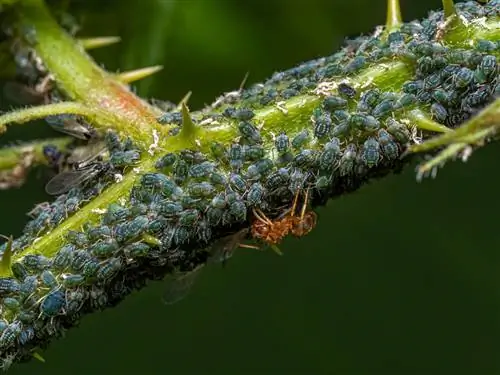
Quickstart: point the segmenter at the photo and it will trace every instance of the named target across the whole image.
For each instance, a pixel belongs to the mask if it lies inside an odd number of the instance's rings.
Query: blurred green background
[[[14,367],[9,374],[93,374],[319,374],[500,374],[499,265],[500,237],[498,227],[500,177],[492,172],[497,166],[500,155],[498,144],[476,152],[467,164],[451,163],[437,177],[417,185],[412,166],[403,173],[374,183],[319,210],[319,226],[309,237],[284,242],[285,256],[240,249],[225,268],[213,265],[204,269],[187,299],[170,307],[160,304],[163,283],[155,283],[133,295],[116,308],[84,318],[79,327],[69,331],[66,338],[53,343],[43,355],[48,363],[33,362]],[[334,52],[346,37],[368,32],[385,20],[385,0],[245,0],[129,0],[125,1],[73,1],[74,13],[82,23],[81,36],[120,35],[123,43],[93,52],[97,61],[113,71],[163,63],[164,71],[136,86],[140,95],[179,101],[189,89],[193,91],[189,106],[195,110],[222,93],[237,88],[247,71],[250,83],[259,82],[278,70]],[[23,189],[0,192],[0,233],[18,235],[27,220],[25,213],[36,203],[47,199],[43,192],[43,174],[35,171]],[[55,134],[42,124],[11,128],[1,144]],[[424,17],[429,10],[441,7],[439,0],[401,1],[405,20]],[[3,109],[11,105],[2,99]]]

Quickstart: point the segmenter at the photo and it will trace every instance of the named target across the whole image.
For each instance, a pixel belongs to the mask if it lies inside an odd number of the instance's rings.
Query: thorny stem
[[[46,158],[43,153],[44,146],[49,145],[54,145],[59,149],[63,150],[74,140],[71,138],[59,137],[61,138],[54,138],[41,140],[8,147],[0,149],[0,171],[10,170],[20,163],[26,152],[28,152],[33,156],[32,165],[41,164],[46,164]]]
[[[213,141],[229,144],[237,134],[237,130],[232,121],[224,120],[221,123],[198,127],[195,131],[182,131],[177,136],[165,137],[168,126],[159,127],[154,119],[153,112],[143,101],[136,97],[123,85],[113,80],[112,76],[102,70],[72,41],[70,37],[61,31],[40,0],[26,0],[25,5],[19,9],[20,20],[26,25],[34,25],[37,33],[38,43],[35,48],[60,85],[71,97],[92,109],[102,111],[109,115],[110,122],[105,124],[108,128],[120,131],[126,131],[128,136],[146,148],[151,144],[151,136],[156,130],[160,136],[159,149],[163,152],[172,152],[192,147],[198,142],[200,151],[207,151]],[[16,254],[15,259],[30,253],[42,253],[48,256],[53,255],[64,241],[64,235],[69,230],[79,230],[84,223],[96,221],[99,217],[99,211],[128,193],[136,181],[136,172],[143,173],[153,170],[154,164],[153,156],[145,152],[138,167],[125,174],[123,180],[111,186],[49,233],[41,237],[37,241],[20,253]],[[256,111],[255,121],[262,126],[264,138],[264,147],[271,147],[271,132],[276,132],[286,126],[286,130],[292,132],[300,129],[309,122],[311,111],[321,103],[322,96],[334,92],[340,80],[337,79],[321,83],[315,93],[293,97],[277,106],[271,106]],[[400,61],[389,61],[385,64],[378,64],[367,68],[349,79],[349,84],[362,89],[375,86],[381,89],[399,91],[402,83],[412,77],[413,67]],[[405,112],[407,122],[423,129],[450,134],[445,127],[432,121],[426,109]],[[483,38],[499,20],[495,19],[486,25],[467,25],[467,31],[473,38]],[[184,122],[188,129],[194,130],[186,117],[187,107],[183,106]],[[453,29],[449,35],[463,30]],[[495,35],[500,33],[496,28]]]
[[[99,67],[95,63],[85,52],[83,48],[61,29],[52,17],[42,0],[25,0],[16,5],[19,25],[21,30],[34,29],[36,36],[36,44],[34,48],[54,77],[59,87],[63,89],[68,96],[90,108],[92,112],[101,112],[106,116],[97,120],[100,125],[112,127],[118,131],[132,137],[138,143],[145,145],[150,143],[151,128],[159,127],[155,119],[155,115],[149,105],[129,91],[128,87],[115,80],[112,76]]]

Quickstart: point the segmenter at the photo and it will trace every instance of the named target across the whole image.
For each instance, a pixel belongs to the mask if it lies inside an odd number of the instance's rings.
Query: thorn
[[[249,72],[247,72],[244,77],[239,87],[238,92],[240,92],[240,94],[243,90],[249,75]]]
[[[192,91],[188,91],[190,92],[187,92],[178,104],[176,108],[177,111],[181,111],[182,109],[183,104],[187,105],[188,102],[192,94]]]
[[[453,0],[442,0],[442,4],[445,18],[446,19],[454,15],[456,15],[456,8],[455,8]]]
[[[138,69],[117,74],[116,77],[120,82],[128,84],[145,78],[150,76],[158,72],[163,69],[163,66],[159,65],[143,68]]]
[[[121,42],[121,38],[117,36],[107,36],[109,37],[104,37],[86,38],[78,39],[78,41],[82,47],[86,50],[89,50],[108,46],[114,44]]]
[[[33,358],[34,358],[43,363],[47,362],[46,361],[39,353],[35,351],[35,352],[32,353]]]
[[[410,116],[412,121],[416,127],[422,130],[431,131],[442,133],[450,132],[452,130],[444,125],[436,122],[429,118],[429,117],[419,110],[414,110],[410,112]]]
[[[399,28],[402,23],[402,17],[400,9],[400,5],[399,0],[387,0],[387,7],[386,28],[386,32],[391,32]]]
[[[0,238],[1,237],[7,240],[7,244],[3,253],[1,257],[0,264],[0,274],[3,275],[10,275],[11,273],[11,267],[12,249],[13,237],[12,235],[8,237],[0,234]]]
[[[182,109],[182,125],[180,135],[183,138],[187,140],[193,140],[194,142],[195,136],[195,135],[198,129],[196,125],[192,120],[189,110],[187,106],[184,102],[181,103]]]

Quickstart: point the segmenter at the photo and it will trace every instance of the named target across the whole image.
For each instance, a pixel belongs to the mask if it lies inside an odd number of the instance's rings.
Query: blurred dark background
[[[269,252],[239,250],[226,266],[205,267],[187,299],[169,307],[160,304],[163,283],[155,283],[128,298],[119,307],[84,318],[79,327],[70,331],[65,339],[53,343],[43,355],[48,363],[33,362],[14,367],[9,374],[195,374],[442,374],[500,374],[499,265],[500,238],[496,216],[500,211],[498,165],[500,147],[492,145],[475,153],[467,164],[451,163],[438,174],[438,179],[416,184],[413,167],[407,168],[403,174],[375,182],[356,193],[331,202],[318,212],[320,218],[316,231],[302,240],[286,240],[283,258]],[[346,37],[368,32],[385,20],[385,0],[245,0],[127,0],[123,1],[73,1],[73,13],[82,24],[81,36],[121,35],[122,43],[92,53],[97,61],[113,71],[163,63],[164,71],[136,86],[140,95],[178,101],[190,90],[194,91],[189,104],[195,110],[222,93],[238,87],[246,72],[250,72],[248,83],[260,82],[275,71],[334,52]],[[18,235],[27,220],[25,213],[36,203],[45,200],[42,175],[35,171],[23,189],[0,192],[0,233]],[[1,144],[55,134],[42,124],[11,127]],[[405,20],[424,17],[429,10],[441,7],[439,0],[401,1]]]

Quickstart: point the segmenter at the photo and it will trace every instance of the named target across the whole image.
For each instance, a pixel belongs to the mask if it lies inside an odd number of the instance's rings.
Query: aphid
[[[319,158],[319,164],[321,169],[329,171],[333,170],[341,156],[340,141],[338,138],[333,138],[324,145],[324,149]]]
[[[232,173],[229,178],[229,182],[230,186],[234,188],[240,192],[244,192],[246,189],[246,183],[244,179],[240,175]]]
[[[266,180],[265,185],[269,190],[273,191],[277,189],[287,185],[290,179],[290,176],[287,168],[281,168],[269,175]]]
[[[224,159],[226,152],[226,150],[223,144],[219,142],[213,142],[210,144],[210,148],[213,156],[218,159]]]
[[[136,238],[144,232],[149,224],[149,219],[145,216],[138,216],[128,223],[124,224],[121,233],[117,234],[117,240],[121,242],[127,242],[135,238]]]
[[[262,142],[262,138],[260,133],[259,131],[252,123],[248,122],[239,122],[238,127],[239,131],[244,138],[248,141],[254,143],[252,144],[257,144]]]
[[[308,131],[307,130],[303,130],[297,134],[293,139],[291,143],[293,148],[295,149],[299,149],[303,147],[309,140],[309,138],[310,136]]]
[[[245,221],[246,219],[247,212],[247,208],[244,202],[240,200],[237,200],[229,204],[229,213],[234,217],[236,221]]]
[[[491,94],[489,88],[485,86],[482,86],[475,91],[469,94],[462,100],[461,107],[464,111],[466,111],[470,113],[474,113],[477,109],[479,107],[488,102],[491,98]]]
[[[347,100],[341,97],[337,96],[328,96],[323,100],[322,105],[326,110],[331,111],[337,110],[343,108],[347,106],[348,102]]]
[[[213,163],[206,161],[199,164],[192,165],[189,169],[189,176],[196,178],[200,178],[209,176],[213,171],[215,166]]]
[[[26,255],[22,258],[23,265],[27,268],[34,271],[41,271],[45,269],[50,267],[51,263],[50,259],[42,255],[30,254]]]
[[[334,118],[337,122],[345,121],[349,120],[350,116],[350,114],[348,111],[344,110],[337,110],[332,113],[332,114]]]
[[[453,78],[453,82],[456,87],[459,88],[464,88],[470,85],[474,79],[474,72],[468,68],[462,67],[458,72],[454,74]]]
[[[49,165],[50,166],[56,169],[56,170],[60,168],[62,162],[63,156],[62,152],[55,146],[50,144],[44,146],[42,152],[43,150],[43,154],[47,161]]]
[[[377,103],[379,99],[380,95],[380,91],[377,89],[372,89],[363,93],[357,105],[357,110],[360,112],[369,112]]]
[[[408,143],[411,137],[411,136],[410,132],[406,126],[402,124],[391,118],[389,118],[387,122],[387,131],[393,136],[394,136],[396,140],[402,144],[404,144]]]
[[[362,151],[361,158],[364,164],[369,168],[373,167],[377,165],[380,159],[380,146],[378,142],[375,138],[371,137],[364,142]]]
[[[22,330],[18,338],[19,343],[22,345],[26,345],[29,341],[33,340],[35,336],[35,332],[33,327],[31,326],[27,326]]]
[[[22,330],[22,326],[21,322],[17,321],[13,321],[15,322],[10,323],[3,331],[0,336],[0,347],[2,348],[6,348],[14,344],[16,340],[20,334]]]
[[[292,88],[287,88],[281,92],[281,98],[285,100],[289,99],[295,96],[299,95],[300,91]]]
[[[262,184],[258,182],[252,184],[247,194],[247,201],[249,205],[253,206],[257,206],[261,204],[265,192],[264,188]]]
[[[70,171],[63,171],[54,177],[46,184],[45,189],[46,193],[50,195],[58,195],[66,193],[73,188],[83,185],[101,173],[107,168],[103,163],[95,163],[87,166]]]
[[[167,112],[158,117],[157,121],[161,124],[170,124],[181,125],[182,123],[182,116],[181,112]]]
[[[24,265],[20,262],[13,262],[11,265],[11,270],[14,277],[19,280],[22,281],[29,275],[28,271]],[[0,285],[0,294],[2,294],[1,287]]]
[[[207,219],[210,224],[215,226],[219,224],[222,219],[224,211],[220,208],[216,207],[210,207],[207,209],[206,216]]]
[[[25,278],[23,282],[20,286],[20,288],[19,292],[24,296],[28,296],[33,294],[36,290],[38,286],[38,280],[37,276],[33,275],[30,275]]]
[[[174,229],[175,233],[174,231],[173,239],[175,243],[175,244],[180,245],[185,243],[188,242],[191,237],[191,233],[189,228],[184,226],[180,226],[175,228]]]
[[[352,173],[357,154],[357,148],[355,144],[352,143],[347,145],[343,155],[341,158],[340,162],[339,167],[340,176],[345,176],[351,173]]]
[[[254,161],[258,160],[264,157],[265,153],[265,152],[264,148],[260,145],[251,145],[247,146],[247,145],[243,147],[243,152],[245,160]]]
[[[92,256],[85,250],[79,250],[75,251],[71,265],[71,266],[74,270],[78,271],[82,270],[84,265],[88,262],[92,260]]]
[[[5,297],[2,302],[3,302],[3,306],[7,309],[13,312],[18,312],[21,306],[21,305],[17,298],[10,297]]]
[[[243,164],[243,158],[244,158],[242,146],[236,143],[233,143],[230,148],[228,152],[228,156],[230,163],[231,169],[232,167],[235,171],[239,171]]]
[[[104,281],[105,280],[109,280],[116,276],[117,273],[121,270],[122,266],[122,262],[120,258],[110,258],[100,265],[96,275],[97,279]]]
[[[351,86],[345,83],[340,83],[337,88],[339,94],[348,98],[351,99],[355,97],[357,93],[355,89]]]
[[[207,182],[201,182],[199,183],[190,183],[187,188],[188,192],[194,197],[205,197],[209,196],[213,194],[215,190],[214,186]]]
[[[255,114],[251,109],[247,108],[240,108],[235,111],[233,116],[231,116],[237,119],[237,120],[244,121],[248,121],[252,119],[255,115]]]
[[[174,165],[174,179],[176,183],[180,184],[185,181],[188,175],[189,170],[189,166],[188,162],[185,161],[187,160],[179,159],[178,159]]]
[[[133,165],[137,163],[140,159],[140,153],[135,150],[131,150],[127,151],[118,151],[111,154],[110,162],[113,166],[117,168],[121,168]]]
[[[101,226],[92,227],[87,229],[87,237],[91,242],[99,240],[107,239],[107,238],[111,237],[112,233],[110,227],[109,227],[105,225],[101,225]]]
[[[116,252],[119,250],[119,246],[117,242],[113,239],[109,239],[107,240],[99,241],[92,245],[89,249],[89,251],[93,253],[96,257],[103,258],[111,256]]]
[[[437,88],[441,83],[441,78],[440,74],[436,73],[435,73],[427,76],[424,80],[424,88],[425,90],[429,90]]]
[[[177,159],[177,156],[173,153],[169,153],[159,158],[155,164],[155,168],[160,169],[167,168],[173,166]]]
[[[47,288],[52,289],[56,288],[58,285],[57,279],[51,271],[45,270],[41,273],[40,278],[42,282]]]
[[[489,78],[494,76],[498,69],[498,65],[496,57],[493,55],[487,55],[482,58],[481,63],[477,67],[475,73],[475,77],[478,82],[482,83],[486,82]]]
[[[420,58],[417,61],[417,68],[420,73],[425,75],[433,72],[434,68],[433,60],[430,56],[425,56]]]
[[[384,129],[380,129],[378,132],[378,141],[383,154],[387,159],[392,160],[396,160],[399,155],[399,149],[398,145],[394,140],[392,136]]]
[[[64,307],[65,303],[65,297],[64,293],[60,290],[55,290],[50,292],[44,297],[42,302],[40,306],[41,314],[47,317],[53,317],[61,313]]]
[[[293,164],[297,167],[304,169],[308,168],[315,164],[317,156],[317,154],[314,150],[303,150],[296,155],[293,161]]]
[[[82,275],[87,279],[93,279],[95,276],[99,268],[99,263],[97,259],[92,259],[86,262],[85,262],[82,268]]]
[[[69,230],[66,234],[66,240],[77,247],[83,247],[87,245],[88,243],[88,239],[85,233]]]
[[[405,93],[414,94],[418,94],[424,87],[423,81],[418,80],[420,81],[408,81],[403,84],[402,89]]]
[[[116,224],[125,220],[130,216],[130,210],[116,203],[111,203],[108,208],[102,219],[103,223],[106,225]]]
[[[12,278],[0,278],[0,295],[6,295],[16,293],[20,291],[20,285],[18,281]]]
[[[162,296],[162,302],[166,305],[171,305],[178,302],[186,297],[192,287],[197,276],[204,265],[202,264],[190,272],[180,273],[174,276],[171,276],[166,279],[166,286]]]
[[[194,225],[199,219],[200,218],[200,214],[198,210],[196,209],[189,209],[182,211],[179,216],[179,225],[184,226],[190,227]]]
[[[363,56],[359,55],[359,56],[354,57],[354,59],[346,65],[345,70],[344,68],[345,73],[352,73],[357,71],[364,67],[366,63],[366,58]],[[348,97],[354,97],[355,95],[354,93],[353,95]]]
[[[314,133],[315,137],[320,138],[327,136],[330,132],[332,128],[332,121],[329,113],[325,112],[318,116],[315,116],[313,120],[314,122]]]
[[[351,127],[369,131],[374,131],[378,130],[380,126],[380,122],[373,116],[360,113],[355,113],[350,116],[349,124]]]
[[[322,190],[326,189],[330,186],[331,180],[332,179],[326,176],[321,176],[316,179],[314,186],[316,189],[321,191]]]
[[[417,103],[417,99],[416,95],[412,94],[404,93],[394,104],[394,109],[398,109],[414,105]]]
[[[480,39],[476,41],[476,48],[481,52],[490,52],[494,51],[498,48],[496,43],[493,42],[488,40],[482,39]]]
[[[395,106],[395,102],[391,99],[386,99],[384,100],[383,100],[373,108],[372,113],[373,116],[378,117],[382,117],[387,115],[392,111],[394,110]]]
[[[93,132],[89,126],[79,117],[75,115],[67,114],[61,114],[57,115],[50,115],[45,118],[48,124],[53,128],[58,131],[79,139],[88,140],[93,136]]]
[[[85,283],[85,277],[79,274],[63,274],[61,277],[62,281],[62,285],[66,288],[74,288],[79,286]]]
[[[443,123],[446,119],[448,115],[446,108],[441,104],[436,102],[431,105],[431,113],[434,119],[439,122]]]
[[[141,185],[147,189],[154,191],[159,191],[165,196],[180,195],[182,192],[180,188],[176,184],[163,174],[157,173],[145,173],[141,178]]]

